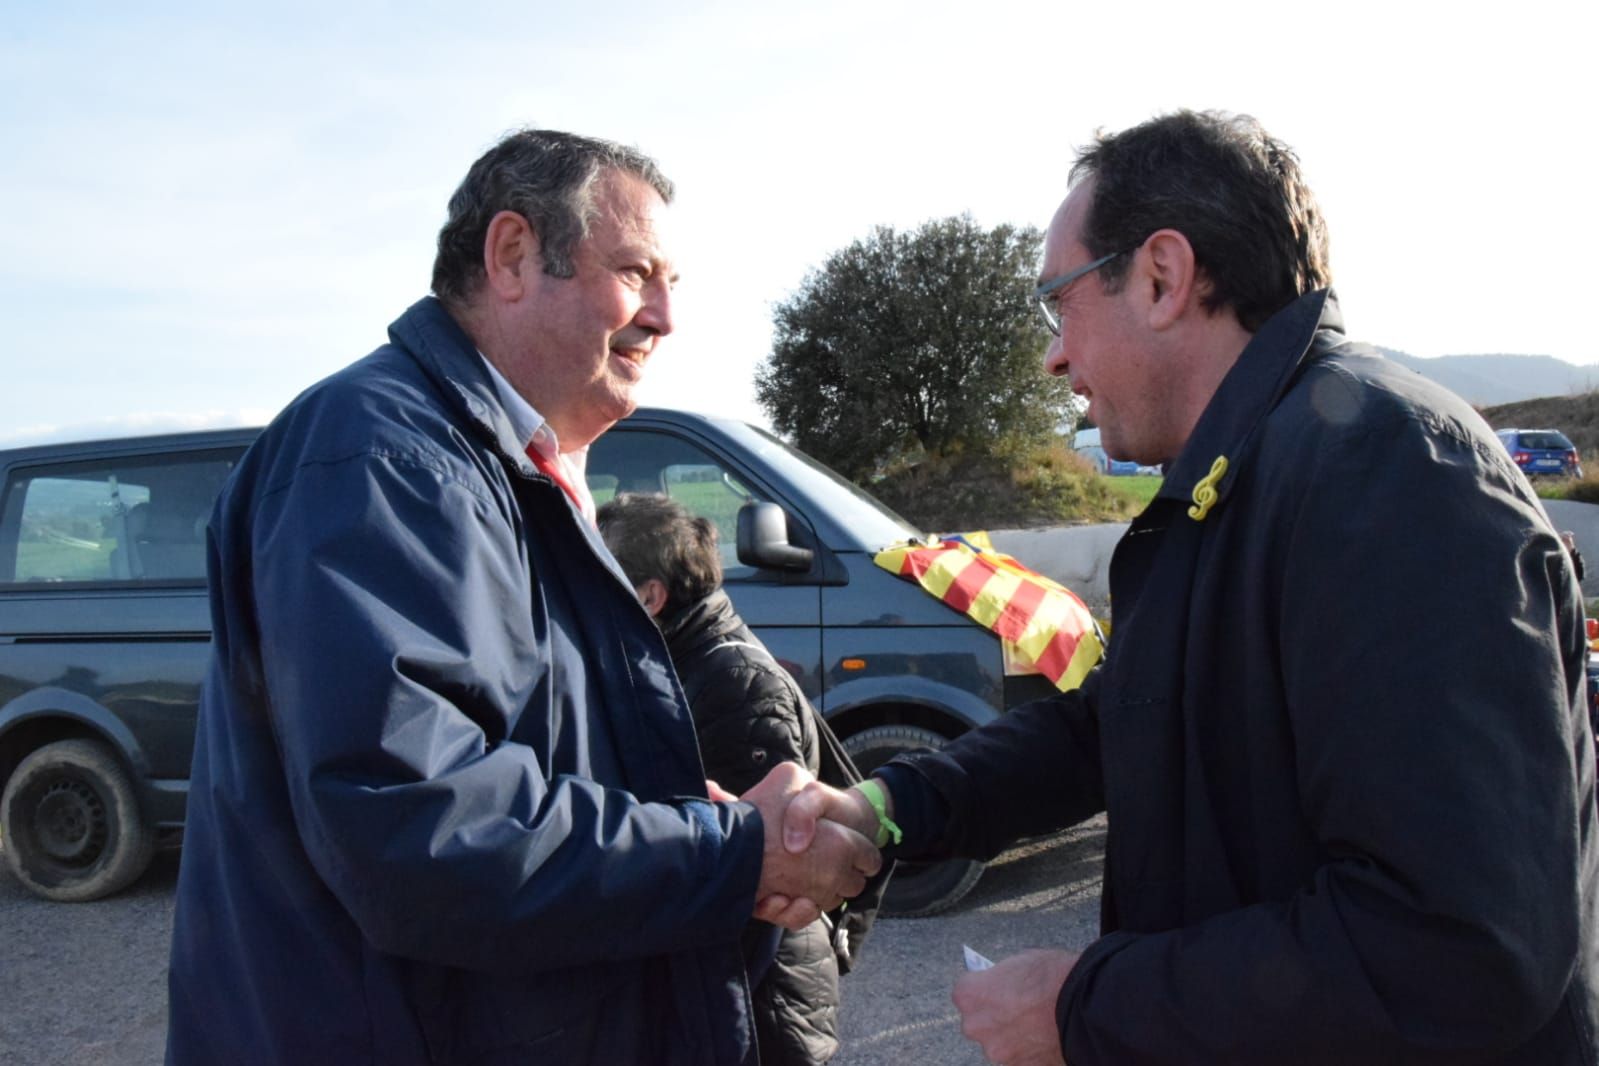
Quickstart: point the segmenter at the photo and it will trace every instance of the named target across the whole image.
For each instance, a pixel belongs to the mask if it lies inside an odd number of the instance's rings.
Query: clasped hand
[[[761,782],[738,798],[760,811],[766,835],[754,917],[792,929],[801,929],[841,902],[860,893],[868,879],[882,867],[882,856],[860,829],[862,797],[823,785],[796,763],[784,762],[775,767]],[[712,799],[734,798],[712,784]]]

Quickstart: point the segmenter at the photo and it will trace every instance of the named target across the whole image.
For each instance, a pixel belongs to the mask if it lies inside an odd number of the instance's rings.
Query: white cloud
[[[242,409],[230,411],[173,412],[141,412],[59,424],[38,424],[0,431],[0,447],[10,448],[68,441],[95,440],[145,436],[210,429],[261,426],[266,424],[276,412],[268,409]]]

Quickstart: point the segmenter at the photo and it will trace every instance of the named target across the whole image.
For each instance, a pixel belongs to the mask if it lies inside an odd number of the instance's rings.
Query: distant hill
[[[1380,349],[1386,357],[1439,383],[1478,408],[1493,428],[1552,428],[1562,430],[1585,457],[1599,454],[1599,366],[1580,366],[1550,356],[1497,354],[1444,356],[1427,359],[1385,347]]]
[[[1384,355],[1442,385],[1476,406],[1501,405],[1544,397],[1573,396],[1599,388],[1599,366],[1580,366],[1550,356],[1495,354],[1471,355],[1451,355],[1429,358],[1417,357],[1394,349],[1380,348]]]

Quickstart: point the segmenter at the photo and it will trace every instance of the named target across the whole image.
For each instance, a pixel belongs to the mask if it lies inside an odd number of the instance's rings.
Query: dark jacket
[[[421,300],[391,327],[390,344],[299,396],[250,449],[216,506],[209,541],[215,652],[202,700],[172,943],[169,1063],[594,1063],[749,1064],[756,1061],[738,935],[752,909],[765,834],[748,805],[709,804],[690,716],[661,637],[593,530],[521,452],[472,343],[434,299]]]
[[[814,713],[790,675],[781,668],[740,619],[725,592],[720,590],[676,613],[662,628],[692,711],[707,775],[729,790],[740,794],[758,783],[772,767],[783,761],[795,761],[815,774],[820,770],[820,743]],[[760,976],[752,994],[762,1066],[797,1066],[828,1061],[838,1050],[839,968],[825,925],[822,921],[791,933],[757,921],[746,934],[746,956]],[[773,934],[778,934],[775,961],[771,956]]]
[[[1551,1066],[1596,1062],[1599,869],[1595,843],[1594,754],[1583,709],[1584,644],[1579,594],[1559,539],[1495,436],[1466,403],[1364,346],[1345,343],[1335,301],[1320,292],[1299,300],[1265,324],[1225,379],[1150,506],[1132,523],[1113,556],[1111,652],[1081,691],[1020,709],[895,775],[915,811],[948,810],[942,846],[988,856],[1010,840],[1109,811],[1102,938],[1084,952],[1057,1001],[1065,1059],[1074,1064],[1488,1063]],[[1227,458],[1212,505],[1195,504],[1220,456]]]

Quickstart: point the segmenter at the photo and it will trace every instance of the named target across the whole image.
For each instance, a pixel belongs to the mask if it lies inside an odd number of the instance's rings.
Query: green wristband
[[[875,843],[879,849],[891,841],[896,845],[902,842],[902,831],[886,813],[886,801],[882,788],[875,779],[869,779],[851,786],[866,798],[873,809],[878,819],[878,826]]]

